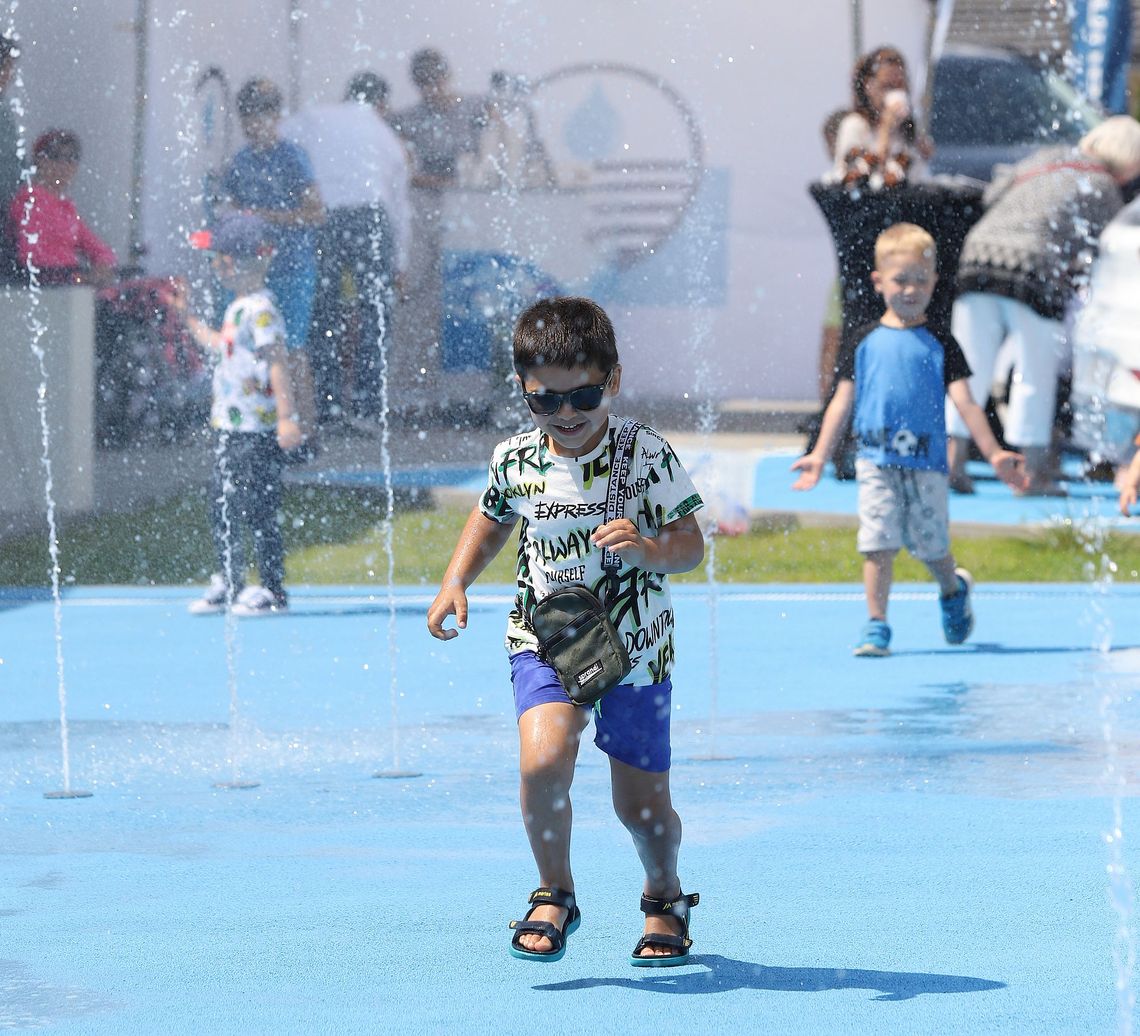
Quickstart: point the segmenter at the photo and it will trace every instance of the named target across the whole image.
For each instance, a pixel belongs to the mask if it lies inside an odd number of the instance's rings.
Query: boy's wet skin
[[[630,669],[631,680],[607,691],[606,706],[595,712],[572,705],[565,690],[567,678],[542,657],[525,617],[526,599],[508,619],[508,641],[520,747],[520,806],[539,881],[523,921],[512,921],[511,955],[530,960],[560,960],[579,922],[570,857],[572,821],[571,791],[581,736],[593,720],[596,744],[609,759],[613,809],[632,839],[645,876],[639,908],[645,914],[644,933],[629,958],[633,966],[672,966],[689,960],[688,918],[700,895],[681,896],[677,865],[683,827],[671,800],[669,787],[672,635],[667,575],[693,570],[703,560],[705,540],[693,514],[704,502],[666,441],[652,429],[620,421],[609,412],[622,382],[612,323],[592,300],[566,297],[538,302],[518,318],[513,343],[514,368],[536,429],[498,444],[492,459],[488,489],[472,511],[427,616],[429,633],[447,641],[467,627],[467,589],[518,530],[520,587],[538,598],[567,582],[589,589],[602,583],[602,558],[610,550],[624,566],[656,574],[654,594],[636,618],[628,610],[618,622],[618,636],[647,642]],[[621,429],[629,429],[636,442],[630,452],[632,470],[620,476],[638,487],[637,518],[608,516],[609,455]],[[574,544],[561,555],[548,544]],[[443,625],[454,616],[453,630]]]

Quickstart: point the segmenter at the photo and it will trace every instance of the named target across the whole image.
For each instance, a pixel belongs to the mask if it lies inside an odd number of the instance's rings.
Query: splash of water
[[[226,456],[226,435],[219,435],[215,449],[215,458],[222,475],[221,484],[217,500],[223,532],[223,577],[225,581],[224,622],[224,638],[229,704],[229,743],[228,760],[232,776],[228,782],[217,782],[215,786],[238,789],[256,786],[256,782],[245,781],[241,776],[241,745],[240,732],[241,720],[237,673],[237,623],[233,608],[234,602],[234,586],[239,573],[234,571],[234,529],[230,512],[230,503],[235,490]]]
[[[1105,658],[1111,650],[1114,628],[1105,602],[1112,588],[1117,567],[1107,549],[1106,523],[1097,512],[1097,504],[1094,498],[1089,519],[1078,527],[1078,539],[1085,554],[1084,573],[1093,589],[1090,612],[1094,633],[1092,647],[1102,655],[1102,671],[1097,678],[1101,691],[1098,708],[1104,751],[1103,782],[1111,797],[1112,825],[1103,835],[1108,854],[1106,867],[1108,900],[1117,920],[1112,945],[1117,1013],[1116,1031],[1120,1036],[1131,1036],[1136,1002],[1134,980],[1138,945],[1134,929],[1135,906],[1133,886],[1126,862],[1123,805],[1128,793],[1128,771],[1120,764],[1116,722],[1125,694],[1117,677],[1103,673]]]
[[[695,288],[689,305],[694,313],[692,337],[694,356],[698,357],[694,387],[699,403],[698,429],[703,447],[715,460],[708,466],[711,475],[710,494],[715,502],[722,496],[714,450],[718,421],[715,390],[715,377],[709,357],[712,344],[712,314],[707,302],[710,280],[708,268],[710,249],[694,247],[695,255],[689,256]],[[720,530],[716,513],[710,515],[706,538],[705,572],[708,598],[709,627],[708,631],[709,711],[706,730],[708,747],[702,758],[710,760],[725,759],[716,751],[719,722],[719,588],[717,562],[717,537]],[[694,243],[708,240],[712,231],[711,227],[704,226],[691,236]]]
[[[36,402],[41,438],[40,461],[44,479],[44,501],[48,535],[49,570],[53,607],[53,631],[59,715],[62,791],[47,793],[48,797],[86,797],[89,793],[72,790],[62,606],[60,548],[52,460],[50,423],[48,417],[49,381],[45,351],[41,342],[48,328],[40,313],[43,291],[39,278],[40,271],[29,257],[25,267],[28,278],[28,307],[25,323],[30,335],[29,347],[37,366],[39,380]],[[8,103],[19,120],[17,154],[22,160],[27,155],[23,80],[17,63],[14,77],[15,95]],[[35,186],[29,169],[25,168],[20,178],[30,190],[20,225],[26,233],[35,201]],[[18,5],[14,0],[9,6],[7,32],[14,33],[15,13]],[[34,235],[27,235],[30,242]]]
[[[378,772],[373,776],[390,778],[420,776],[416,772],[402,770],[400,760],[401,739],[399,709],[397,614],[395,588],[394,516],[395,502],[391,441],[390,362],[388,343],[387,312],[385,301],[386,286],[374,277],[370,279],[369,302],[377,309],[377,359],[379,363],[380,457],[385,496],[385,512],[380,526],[386,562],[387,645],[392,763],[392,769]],[[369,239],[373,269],[379,269],[382,252],[382,228],[379,220],[372,220]]]
[[[1106,674],[1104,661],[1112,648],[1113,626],[1105,604],[1118,567],[1109,554],[1107,543],[1107,521],[1099,512],[1099,500],[1093,497],[1084,521],[1076,524],[1077,540],[1085,555],[1084,574],[1094,591],[1089,611],[1094,631],[1093,646],[1103,657],[1098,678],[1101,688],[1098,710],[1104,747],[1104,784],[1111,795],[1112,827],[1103,834],[1109,857],[1106,866],[1108,899],[1117,921],[1112,943],[1117,1015],[1115,1028],[1120,1036],[1132,1036],[1136,997],[1134,982],[1137,952],[1133,887],[1124,854],[1124,828],[1123,803],[1128,791],[1127,772],[1120,766],[1116,722],[1124,692],[1115,678]],[[1089,456],[1094,462],[1110,455],[1106,414],[1107,399],[1097,396],[1082,419],[1094,443]],[[1077,288],[1086,295],[1099,236],[1085,219],[1074,222],[1074,232],[1081,247],[1082,270]]]
[[[53,607],[54,646],[56,667],[63,793],[71,793],[70,753],[62,610],[60,544],[57,524],[51,449],[51,436],[47,410],[49,390],[45,351],[41,340],[48,329],[39,312],[42,301],[42,288],[39,282],[39,270],[29,258],[26,267],[29,277],[29,307],[26,325],[31,335],[29,346],[36,362],[40,379],[36,399],[41,438],[41,463],[44,479],[44,500],[48,532],[49,570]],[[34,191],[26,204],[22,226],[27,226],[34,200]]]

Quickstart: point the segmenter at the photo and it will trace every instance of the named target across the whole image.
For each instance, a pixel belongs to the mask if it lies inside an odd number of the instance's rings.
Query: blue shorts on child
[[[609,691],[593,711],[595,724],[595,745],[609,756],[634,768],[651,772],[664,772],[670,769],[671,757],[670,740],[671,682],[668,676],[663,683],[641,686],[622,684]],[[533,706],[553,702],[568,704],[569,698],[554,669],[531,651],[523,651],[510,656],[516,719]]]

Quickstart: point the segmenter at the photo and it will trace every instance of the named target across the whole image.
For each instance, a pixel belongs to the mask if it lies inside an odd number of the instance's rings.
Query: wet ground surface
[[[534,1025],[550,1032],[764,1031],[786,1033],[1119,1032],[1114,951],[1136,927],[1121,889],[1139,866],[1132,835],[1140,715],[1132,696],[1140,681],[1140,591],[1072,586],[979,586],[976,635],[961,649],[942,643],[933,591],[901,586],[892,603],[895,656],[880,661],[850,657],[864,608],[858,587],[678,588],[673,789],[685,826],[682,877],[703,899],[693,915],[694,958],[686,968],[646,972],[625,962],[640,929],[638,866],[627,836],[611,815],[605,757],[584,743],[575,788],[575,868],[583,921],[561,963],[541,966],[509,958],[507,920],[520,916],[535,878],[517,809],[517,749],[502,641],[508,592],[490,586],[475,597],[469,630],[445,646],[425,634],[425,592],[298,588],[290,616],[236,622],[187,616],[188,590],[96,588],[69,593],[62,608],[71,790],[92,791],[90,799],[44,799],[63,785],[51,601],[14,595],[0,600],[0,870],[0,1028],[77,1032],[507,1032]],[[374,779],[390,770],[418,771],[419,777]]]

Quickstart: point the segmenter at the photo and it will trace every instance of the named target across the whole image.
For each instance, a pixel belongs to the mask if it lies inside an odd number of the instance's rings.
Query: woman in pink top
[[[22,268],[36,267],[41,284],[83,283],[104,286],[114,280],[115,252],[83,222],[75,206],[65,193],[78,171],[81,149],[77,135],[69,130],[53,129],[42,134],[33,145],[34,170],[31,185],[25,184],[13,198],[8,214],[19,264]]]

